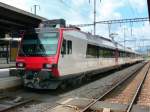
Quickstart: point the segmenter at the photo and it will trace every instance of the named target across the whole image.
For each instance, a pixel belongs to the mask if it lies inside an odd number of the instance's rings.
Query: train
[[[79,28],[71,26],[66,28],[65,20],[61,19],[59,20],[51,20],[42,22],[34,31],[26,31],[23,36],[21,40],[16,61],[16,67],[19,75],[23,80],[24,86],[29,88],[40,89],[55,89],[59,87],[64,88],[67,86],[77,85],[88,78],[102,72],[113,69],[116,67],[129,63],[134,63],[142,61],[142,55],[136,52],[129,48],[126,48],[120,44],[111,40],[98,35],[93,35],[89,33],[81,31]]]

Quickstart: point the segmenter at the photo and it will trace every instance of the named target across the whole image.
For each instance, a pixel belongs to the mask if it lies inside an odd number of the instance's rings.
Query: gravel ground
[[[137,64],[133,66],[125,69],[121,71],[114,73],[108,76],[102,78],[96,81],[90,83],[81,87],[66,93],[62,94],[56,94],[50,95],[52,94],[36,94],[33,93],[31,94],[38,98],[37,99],[43,102],[44,103],[37,104],[33,104],[25,106],[20,107],[16,109],[7,112],[43,112],[50,109],[50,108],[55,106],[59,100],[61,100],[65,98],[76,97],[93,98],[94,98],[102,94],[109,88],[115,84],[121,79],[131,72],[131,71],[135,71],[138,68],[144,64]],[[26,93],[29,94],[30,96],[30,93]],[[24,94],[26,94],[25,92]]]
[[[134,77],[132,77],[122,85],[118,88],[113,91],[109,96],[105,97],[104,101],[112,103],[127,104],[129,104],[135,93],[135,92],[137,89],[140,83],[143,79],[145,74],[144,74],[147,69],[149,66],[149,64],[148,64]]]
[[[26,96],[30,97],[35,99],[35,101],[30,103],[28,103],[22,106],[6,111],[8,112],[43,112],[50,108],[55,107],[57,105],[56,100],[57,102],[60,98],[60,97],[56,95],[48,94],[47,92],[45,93],[36,93],[25,91],[20,91],[12,94],[16,94],[16,96],[18,95],[23,97]]]
[[[29,106],[25,106],[21,108],[18,108],[18,109],[14,111],[14,110],[9,111],[12,112],[44,112],[48,110],[50,107],[51,109],[51,107],[50,103],[41,103],[39,104],[33,104]]]
[[[141,90],[141,92],[138,98],[137,104],[139,105],[150,106],[150,69],[149,71],[146,78]]]

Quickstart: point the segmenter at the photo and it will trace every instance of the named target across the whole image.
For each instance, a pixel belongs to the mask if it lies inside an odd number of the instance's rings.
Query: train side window
[[[109,53],[108,49],[104,49],[103,56],[104,54],[104,58],[108,58],[109,57]]]
[[[61,53],[61,54],[65,55],[63,54],[66,54],[66,40],[64,39],[62,44]]]
[[[103,57],[103,49],[101,48],[99,48],[99,57]]]
[[[116,50],[111,51],[113,52],[112,57],[113,58],[115,58],[115,54]]]
[[[99,48],[98,50],[99,47],[94,45],[88,44],[87,47],[86,57],[89,58],[98,58],[99,56],[99,50],[98,52]]]
[[[67,43],[67,54],[72,54],[72,41],[68,40]]]

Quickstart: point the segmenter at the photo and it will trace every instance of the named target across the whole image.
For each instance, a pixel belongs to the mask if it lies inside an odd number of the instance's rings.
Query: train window
[[[99,48],[99,57],[103,57],[103,49],[101,48]]]
[[[86,57],[88,58],[92,58],[93,57],[92,54],[92,46],[88,44],[87,47]]]
[[[115,56],[115,52],[116,51],[112,50],[111,58],[114,58]]]
[[[128,52],[126,56],[129,57],[130,57],[130,54]]]
[[[39,33],[25,34],[22,40],[22,42],[18,55],[21,56],[44,56],[55,55],[57,53],[58,39],[58,33],[56,32],[48,32],[46,33]]]
[[[114,54],[113,50],[110,50],[110,58],[113,58]]]
[[[121,57],[126,57],[126,52],[122,51]]]
[[[109,58],[113,57],[112,56],[112,52],[113,51],[109,50]]]
[[[115,57],[115,53],[116,51],[111,49],[99,47],[99,46],[92,45],[88,44],[87,49],[87,58],[97,58],[102,57],[107,58],[111,58]]]
[[[99,57],[98,48],[100,47],[97,46],[88,44],[87,49],[87,53],[86,54],[87,58],[98,58]]]
[[[108,50],[104,49],[103,55],[106,59],[107,55],[107,51]]]
[[[111,54],[112,56],[111,52],[111,51],[112,50],[108,49],[108,53],[107,57],[110,58],[111,58]]]
[[[67,43],[67,54],[72,54],[72,41],[68,40]]]
[[[124,52],[121,51],[120,53],[120,57],[123,57],[124,56]]]
[[[99,46],[95,46],[96,48],[96,58],[99,58]]]
[[[123,57],[126,57],[127,55],[126,51],[125,53],[124,51]]]
[[[119,57],[121,57],[121,52],[119,50]]]
[[[111,57],[111,51],[108,49],[104,49],[103,55],[106,59],[107,58]]]
[[[103,48],[99,48],[99,57],[110,58],[114,57],[115,55],[115,51],[110,49]]]
[[[62,54],[66,54],[66,40],[64,39],[62,44],[61,53]]]

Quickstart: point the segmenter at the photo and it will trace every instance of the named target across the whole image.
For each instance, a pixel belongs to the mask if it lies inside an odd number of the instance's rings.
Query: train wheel
[[[79,78],[78,81],[78,85],[82,85],[83,81],[83,78]]]
[[[66,90],[67,88],[67,83],[65,81],[61,83],[59,87],[61,90]]]
[[[73,79],[75,80],[72,80],[72,87],[74,87],[78,86],[78,82],[77,79]]]
[[[72,82],[72,87],[77,87],[81,85],[83,81],[82,78],[76,78],[78,79],[74,79]]]
[[[87,83],[89,80],[87,76],[83,76],[85,77],[82,77],[82,83]]]

